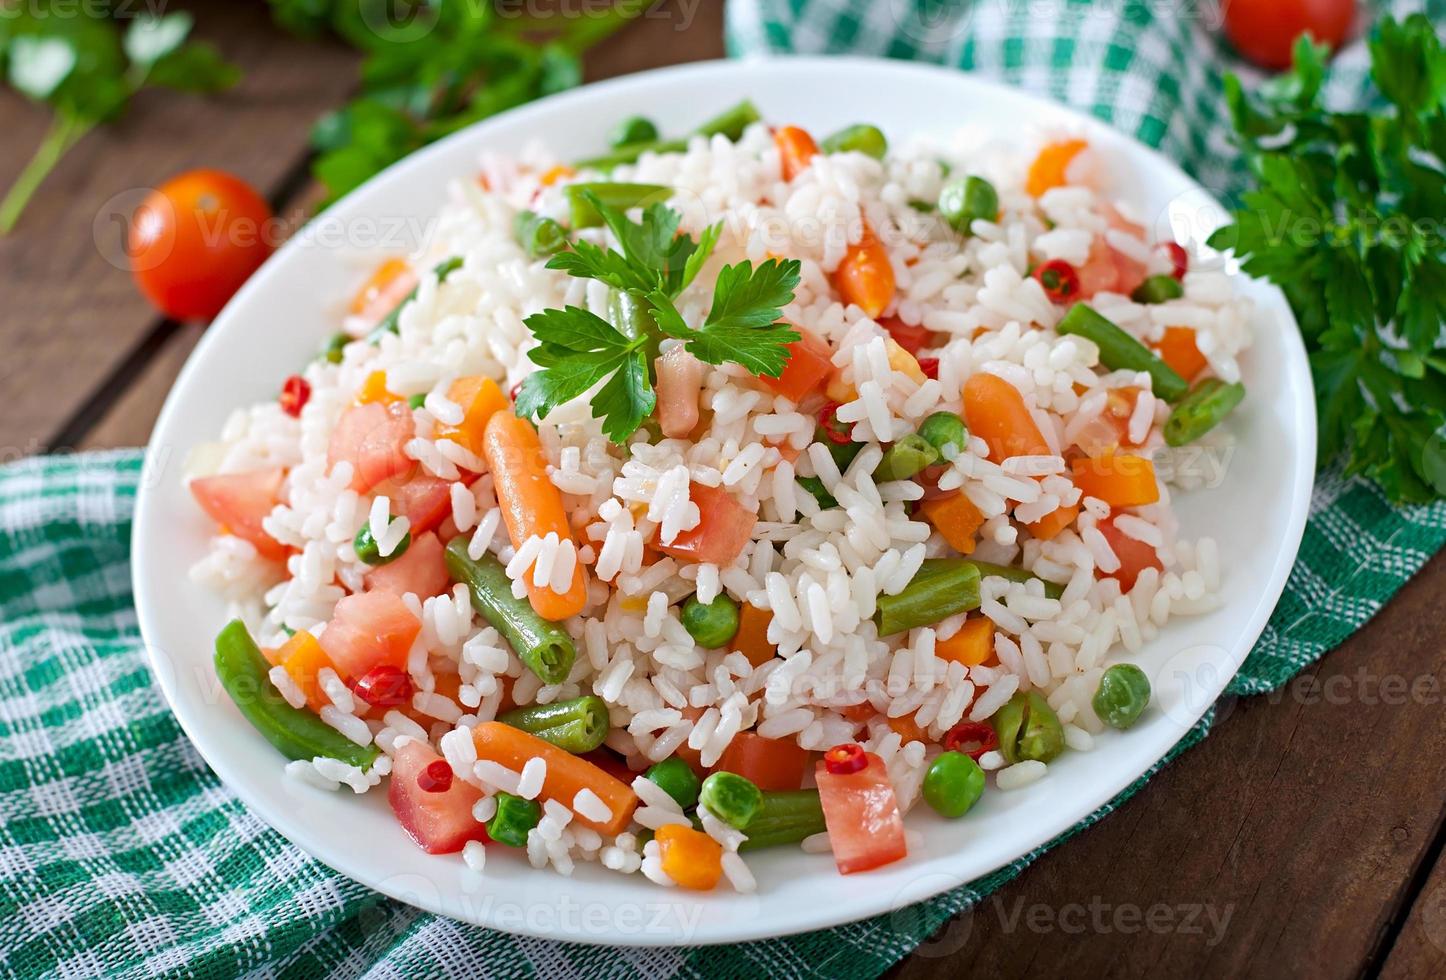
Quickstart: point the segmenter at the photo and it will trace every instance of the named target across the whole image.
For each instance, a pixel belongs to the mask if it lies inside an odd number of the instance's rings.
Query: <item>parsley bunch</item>
[[[11,232],[32,196],[63,156],[95,126],[118,117],[134,93],[150,86],[188,92],[212,92],[232,86],[240,77],[238,71],[205,42],[186,42],[194,22],[188,13],[178,12],[160,17],[147,15],[132,19],[123,34],[105,9],[95,4],[55,7],[40,2],[0,7],[0,67],[12,87],[33,100],[48,105],[54,113],[52,123],[32,157],[0,203],[0,234]]]
[[[620,301],[613,303],[615,324],[583,308],[546,309],[524,320],[540,344],[529,355],[541,369],[525,378],[515,406],[518,416],[537,419],[605,381],[589,403],[610,439],[623,444],[655,407],[652,360],[663,337],[682,339],[688,352],[707,364],[738,363],[754,373],[778,377],[790,359],[789,345],[801,336],[779,319],[800,281],[798,260],[767,260],[755,268],[747,260],[720,270],[709,311],[699,328],[689,326],[673,302],[696,277],[717,243],[722,223],[708,227],[697,239],[678,232],[680,214],[658,203],[647,206],[637,223],[590,192],[583,192],[620,244],[621,252],[578,240],[571,251],[555,255],[547,265],[579,278],[595,279],[611,286]]]
[[[1210,238],[1211,246],[1234,249],[1249,273],[1271,279],[1284,291],[1296,313],[1310,356],[1318,404],[1321,464],[1344,454],[1346,474],[1365,474],[1396,503],[1424,503],[1446,495],[1446,344],[1442,334],[1446,303],[1446,52],[1427,17],[1417,14],[1402,22],[1383,20],[1370,42],[1372,78],[1390,108],[1366,113],[1334,113],[1321,106],[1327,50],[1304,37],[1296,45],[1294,70],[1249,95],[1235,76],[1227,77],[1227,94],[1238,139],[1258,184],[1227,226]]]

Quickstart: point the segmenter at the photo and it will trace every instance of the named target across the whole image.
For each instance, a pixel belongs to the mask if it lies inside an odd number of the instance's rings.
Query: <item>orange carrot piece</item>
[[[483,452],[483,437],[487,423],[492,415],[507,408],[508,402],[497,383],[490,378],[478,376],[458,378],[448,389],[448,398],[463,408],[464,418],[458,425],[438,424],[435,431],[438,437],[452,440],[480,457]]]
[[[576,171],[573,167],[563,164],[558,164],[550,168],[540,176],[539,181],[544,186],[550,186],[561,180],[569,178],[576,175]]]
[[[382,262],[354,295],[349,305],[349,312],[360,316],[374,307],[378,308],[377,315],[382,315],[394,305],[389,299],[394,296],[398,300],[416,284],[416,278],[406,261],[393,257]],[[384,297],[388,300],[386,307],[381,309]]]
[[[751,732],[741,732],[733,738],[717,763],[716,770],[731,772],[747,778],[764,791],[796,790],[800,788],[810,760],[810,752],[800,747],[792,738],[768,739]]]
[[[1039,197],[1049,190],[1067,184],[1066,172],[1070,164],[1080,152],[1088,147],[1086,141],[1079,139],[1071,139],[1046,145],[1032,163],[1027,177],[1026,190],[1032,197]]]
[[[940,659],[959,663],[969,667],[993,662],[995,658],[993,638],[994,634],[993,624],[986,616],[970,616],[959,631],[947,640],[941,640],[936,643],[935,653]]]
[[[373,371],[366,376],[355,397],[355,404],[362,405],[372,403],[378,403],[384,405],[402,401],[401,397],[390,391],[387,387],[387,378],[384,371]]]
[[[540,797],[545,800],[553,799],[571,808],[575,796],[583,789],[591,790],[611,811],[611,819],[603,822],[593,821],[578,814],[576,820],[604,835],[616,835],[626,829],[639,800],[629,786],[588,760],[572,754],[532,734],[499,722],[483,722],[473,727],[472,732],[479,759],[492,761],[518,772],[531,758],[542,758],[546,764],[546,775]]]
[[[950,496],[924,500],[919,503],[919,510],[940,533],[954,550],[964,555],[971,555],[976,543],[976,534],[986,520],[975,505],[962,492]]]
[[[1079,513],[1080,509],[1078,505],[1062,505],[1054,511],[1027,526],[1034,537],[1041,540],[1051,540],[1068,527],[1073,524]]]
[[[1159,501],[1159,491],[1153,465],[1149,459],[1138,456],[1112,454],[1096,458],[1077,458],[1072,465],[1073,482],[1085,495],[1095,497],[1114,507],[1130,507],[1147,505]]]
[[[322,690],[317,675],[320,670],[327,667],[335,668],[333,663],[321,647],[317,639],[311,632],[303,630],[294,634],[276,653],[276,659],[300,690],[305,694],[308,707],[319,712],[322,707],[331,703]]]
[[[963,395],[966,422],[970,433],[982,437],[989,446],[991,460],[997,463],[1014,456],[1029,455],[1050,455],[1050,450],[1018,389],[998,375],[981,372],[970,377],[964,386]]]
[[[785,181],[790,181],[810,165],[812,159],[819,152],[816,143],[807,131],[795,126],[783,126],[774,131],[774,140],[780,154],[782,174]]]
[[[767,629],[773,618],[772,612],[746,603],[741,606],[738,630],[730,644],[730,651],[741,652],[753,667],[757,668],[775,658],[777,647],[767,640]]]
[[[1186,327],[1172,326],[1166,328],[1160,341],[1156,346],[1156,351],[1163,361],[1189,382],[1209,363],[1196,345],[1196,333],[1194,329]]]
[[[846,302],[859,306],[870,318],[878,318],[892,301],[896,291],[895,276],[886,250],[871,228],[865,223],[862,236],[857,243],[850,245],[834,274],[834,285]]]
[[[495,492],[514,547],[520,547],[530,537],[556,533],[561,540],[571,541],[572,534],[560,492],[547,476],[547,465],[537,433],[531,423],[505,411],[497,411],[491,415],[484,432],[483,454],[493,475]],[[525,574],[529,600],[534,610],[545,619],[557,621],[579,613],[585,605],[587,586],[583,565],[577,562],[569,591],[560,595],[546,585],[534,586],[530,567]]]
[[[670,824],[657,830],[654,837],[658,842],[662,866],[665,873],[681,887],[692,890],[708,891],[715,887],[722,876],[722,846],[707,834],[679,824]]]

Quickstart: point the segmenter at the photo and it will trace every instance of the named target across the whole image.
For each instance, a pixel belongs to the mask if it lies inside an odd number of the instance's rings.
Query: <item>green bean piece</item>
[[[1132,664],[1117,664],[1106,669],[1101,677],[1099,686],[1092,700],[1092,705],[1096,713],[1103,722],[1117,729],[1127,729],[1135,724],[1147,706],[1151,696],[1151,685],[1149,679],[1140,668]]]
[[[645,773],[645,778],[659,786],[683,809],[690,808],[698,802],[701,784],[698,776],[687,762],[677,756],[672,756],[650,767]]]
[[[950,818],[957,818],[965,814],[980,798],[985,787],[985,774],[977,762],[964,753],[953,751],[946,751],[936,758],[926,772],[922,787],[922,794],[926,803],[940,815]]]
[[[498,715],[497,720],[537,736],[573,754],[584,754],[602,746],[609,729],[609,711],[605,701],[594,695],[586,695],[573,699],[514,709]]]
[[[711,649],[723,647],[732,640],[739,627],[739,611],[737,603],[727,595],[719,593],[710,603],[701,603],[696,595],[690,596],[684,604],[680,617],[682,624],[698,645]]]
[[[271,666],[240,620],[233,620],[222,629],[215,641],[214,665],[219,682],[248,722],[288,759],[308,761],[319,756],[331,757],[362,769],[368,769],[380,753],[374,745],[358,745],[325,723],[311,711],[292,707],[273,686],[267,676]]]
[[[903,591],[896,595],[878,595],[875,619],[880,637],[888,636],[922,626],[931,625],[958,613],[977,608],[980,603],[979,587],[980,571],[974,563],[961,559],[927,559]]]
[[[817,501],[822,511],[838,507],[838,502],[825,488],[822,480],[817,477],[795,477],[795,481],[812,495]]]
[[[919,199],[910,199],[907,203],[910,208],[920,213],[931,213],[936,211],[937,207],[935,203],[930,201]]]
[[[936,449],[941,459],[951,462],[963,450],[967,441],[967,428],[963,420],[956,414],[942,410],[928,416],[918,428],[917,434]]]
[[[610,153],[578,161],[575,166],[606,171],[620,165],[636,162],[644,152],[667,153],[687,150],[689,137],[670,139],[659,139],[630,143],[615,149]],[[761,118],[755,106],[749,100],[744,100],[696,127],[690,135],[709,137],[721,134],[731,141],[739,140],[747,127]]]
[[[742,776],[728,771],[716,771],[703,780],[699,796],[699,803],[722,821],[739,830],[745,830],[757,812],[762,802],[762,792],[754,783]]]
[[[1041,579],[1024,569],[981,561],[974,559],[969,559],[980,571],[981,578],[993,576],[1002,577],[1014,582],[1026,583],[1036,579],[1042,583],[1044,588],[1044,593],[1048,598],[1059,599],[1063,593],[1063,586],[1058,584]]]
[[[404,534],[400,542],[390,554],[384,556],[380,554],[378,545],[372,534],[369,524],[364,524],[354,537],[354,550],[360,560],[373,567],[387,564],[401,557],[407,550],[411,542],[411,535],[409,531]]]
[[[1153,394],[1172,402],[1179,400],[1188,390],[1188,382],[1138,340],[1084,303],[1076,303],[1063,317],[1056,329],[1059,334],[1081,336],[1095,343],[1099,350],[1101,362],[1111,370],[1146,371],[1152,378]]]
[[[882,131],[872,124],[855,124],[838,131],[823,139],[819,146],[821,151],[827,154],[846,152],[859,152],[878,160],[883,159],[887,152],[888,142]]]
[[[1136,303],[1155,304],[1182,297],[1184,292],[1181,282],[1171,275],[1155,275],[1147,278],[1132,292],[1131,297]]]
[[[343,359],[345,346],[354,339],[348,334],[343,332],[338,332],[329,337],[322,351],[322,358],[331,364],[339,364]]]
[[[970,227],[973,220],[996,221],[999,211],[999,201],[997,191],[989,181],[976,175],[948,182],[941,190],[938,201],[938,211],[948,224],[960,233],[967,235],[972,234]]]
[[[413,287],[370,332],[366,338],[369,343],[377,343],[385,333],[397,334],[399,330],[399,319],[402,309],[415,298],[419,287]],[[463,258],[454,255],[438,263],[432,270],[440,282],[444,282],[451,273],[463,265]]]
[[[1245,397],[1245,387],[1239,382],[1227,383],[1211,377],[1200,382],[1174,406],[1164,426],[1165,443],[1173,447],[1188,445],[1199,439],[1226,418]]]
[[[609,295],[609,316],[612,323],[630,339],[646,336],[645,354],[650,380],[656,383],[656,371],[655,362],[660,354],[660,345],[663,337],[651,315],[652,305],[646,300],[626,290],[612,289]],[[657,438],[649,441],[654,443],[662,439],[660,427]]]
[[[468,586],[474,609],[505,638],[521,661],[545,684],[560,684],[566,680],[572,669],[577,654],[571,636],[561,627],[539,616],[526,598],[515,598],[504,567],[490,552],[475,561],[467,554],[468,541],[466,536],[457,536],[446,547],[445,562],[452,579]]]
[[[1009,764],[1027,760],[1049,762],[1060,754],[1064,747],[1063,729],[1056,715],[1043,696],[1035,691],[1017,693],[991,717],[990,721],[998,734],[1001,753]]]
[[[806,838],[827,830],[818,790],[814,789],[801,790],[764,792],[759,806],[747,827],[747,840],[739,846],[741,852],[788,844],[797,844]]]
[[[564,249],[567,244],[567,231],[555,220],[524,209],[514,217],[514,236],[519,244],[530,258],[538,259],[552,255]]]
[[[895,442],[886,450],[872,477],[877,482],[908,480],[939,460],[939,452],[932,444],[918,434],[910,434]]]
[[[604,225],[603,219],[592,199],[610,207],[622,210],[666,201],[674,192],[672,188],[655,184],[610,182],[571,183],[564,189],[569,201],[572,226],[578,229]]]
[[[625,117],[617,123],[609,135],[609,145],[616,150],[635,144],[657,140],[659,135],[656,125],[649,119],[640,115]]]
[[[505,846],[521,848],[526,846],[528,833],[540,823],[542,808],[535,800],[530,800],[505,792],[498,792],[495,797],[497,810],[485,826],[490,839]]]
[[[407,400],[408,407],[414,410],[423,407],[426,397],[425,393],[411,395]]]

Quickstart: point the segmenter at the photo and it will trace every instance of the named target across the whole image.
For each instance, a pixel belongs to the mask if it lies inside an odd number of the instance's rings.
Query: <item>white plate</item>
[[[759,892],[740,896],[724,887],[701,897],[586,866],[571,878],[533,869],[513,854],[494,853],[480,878],[456,856],[430,857],[415,848],[392,817],[383,794],[325,793],[282,777],[282,760],[219,691],[211,666],[212,639],[224,621],[223,604],[186,578],[212,529],[182,486],[182,464],[191,446],[214,438],[233,407],[270,397],[334,328],[338,300],[356,286],[369,247],[414,247],[419,229],[443,201],[447,182],[474,169],[480,150],[515,151],[540,138],[566,158],[597,152],[613,122],[634,112],[650,115],[668,133],[680,132],[744,96],[755,100],[767,120],[802,124],[819,134],[862,119],[879,123],[893,140],[975,124],[1009,136],[1040,125],[1085,131],[1119,175],[1119,188],[1148,215],[1199,235],[1221,221],[1219,206],[1171,162],[1095,121],[1046,101],[962,73],[899,62],[849,59],[795,59],[690,65],[626,77],[542,101],[470,128],[397,164],[351,195],[264,265],[220,315],[190,359],[166,402],[148,453],[134,529],[134,586],[140,622],[159,681],[181,725],[222,780],[268,823],[309,853],[367,886],[431,911],[517,933],[588,942],[647,945],[736,942],[823,928],[900,908],[994,871],[1050,840],[1110,799],[1161,758],[1214,700],[1262,631],[1296,556],[1308,506],[1315,451],[1315,422],[1307,364],[1294,319],[1278,290],[1242,281],[1259,305],[1254,346],[1244,360],[1249,397],[1228,425],[1236,441],[1222,485],[1182,497],[1179,508],[1186,534],[1216,536],[1224,561],[1223,608],[1200,618],[1175,620],[1139,658],[1155,682],[1156,705],[1132,731],[1101,736],[1094,752],[1064,754],[1045,779],[1019,792],[991,792],[966,819],[947,823],[920,806],[907,823],[924,834],[924,845],[902,862],[867,874],[839,877],[829,858],[784,848],[751,856]],[[331,240],[339,227],[350,230],[344,246]]]

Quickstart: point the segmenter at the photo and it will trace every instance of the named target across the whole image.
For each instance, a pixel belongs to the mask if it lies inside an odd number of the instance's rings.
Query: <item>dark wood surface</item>
[[[1011,884],[947,926],[890,974],[910,980],[976,975],[1004,977],[1181,975],[1446,977],[1446,730],[1441,709],[1446,690],[1440,613],[1446,590],[1446,557],[1437,557],[1364,629],[1279,694],[1223,704],[1217,730],[1100,825],[1048,853]],[[166,392],[204,328],[165,321],[146,306],[119,265],[117,216],[135,203],[135,191],[191,166],[220,166],[240,174],[268,194],[281,214],[301,214],[316,194],[307,182],[306,133],[314,118],[343,99],[355,84],[356,55],[337,45],[292,39],[271,27],[262,3],[186,3],[198,16],[198,31],[246,69],[244,83],[215,101],[148,93],[117,124],[87,136],[45,184],[14,234],[0,240],[0,338],[10,351],[0,370],[7,405],[0,417],[0,459],[46,450],[144,444]],[[588,56],[589,79],[722,55],[721,4],[706,0],[681,31],[681,4],[628,28]],[[0,184],[8,184],[45,128],[44,115],[6,90],[0,94]]]

